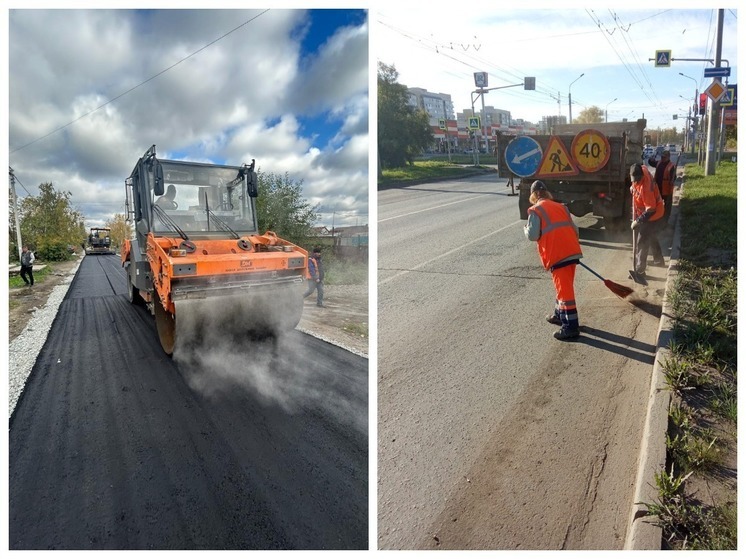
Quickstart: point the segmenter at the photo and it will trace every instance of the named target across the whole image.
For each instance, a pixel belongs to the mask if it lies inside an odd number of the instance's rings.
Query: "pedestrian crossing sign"
[[[469,117],[469,121],[468,128],[471,130],[476,130],[480,129],[480,117]]]
[[[655,57],[655,67],[670,67],[672,58],[671,55],[672,50],[657,50]]]
[[[547,147],[544,151],[544,155],[536,174],[537,178],[557,178],[578,175],[580,171],[572,159],[567,149],[559,137],[555,136],[551,136]]]

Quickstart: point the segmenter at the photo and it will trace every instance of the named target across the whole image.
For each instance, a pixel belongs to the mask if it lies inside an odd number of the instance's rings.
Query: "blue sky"
[[[523,9],[511,9],[504,4],[492,3],[471,5],[469,9],[441,11],[427,8],[422,2],[415,1],[402,5],[382,7],[374,16],[377,23],[375,57],[383,62],[394,65],[400,74],[399,81],[405,85],[451,94],[457,112],[471,106],[470,92],[476,89],[472,73],[486,71],[489,75],[489,87],[518,84],[527,76],[536,77],[536,91],[523,91],[522,87],[487,92],[484,104],[511,111],[512,117],[538,122],[543,115],[569,115],[568,97],[572,96],[573,118],[586,107],[595,106],[608,111],[609,120],[647,118],[649,128],[681,126],[682,120],[673,120],[672,114],[686,115],[697,88],[701,91],[712,81],[703,77],[706,62],[689,62],[681,59],[714,59],[717,9],[694,9],[691,2],[682,5],[645,3],[607,4],[596,2],[590,8],[538,1]],[[732,70],[729,83],[737,83],[737,13],[735,9],[725,9],[722,57],[728,59]],[[656,68],[650,58],[654,58],[656,50],[671,50],[674,61],[670,68]],[[681,76],[680,71],[695,80]]]
[[[71,191],[73,204],[85,214],[87,226],[99,225],[124,209],[124,182],[137,159],[154,143],[161,158],[180,158],[240,165],[255,158],[260,170],[281,174],[303,183],[304,197],[318,208],[322,224],[351,225],[368,224],[368,15],[366,10],[211,9],[171,10],[11,9],[7,11],[10,35],[8,58],[9,110],[9,162],[18,177],[18,196],[36,193],[41,182],[52,182],[57,189]]]

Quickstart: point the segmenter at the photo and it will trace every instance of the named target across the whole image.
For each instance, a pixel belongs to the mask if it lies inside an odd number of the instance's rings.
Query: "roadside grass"
[[[325,275],[324,282],[328,285],[363,285],[368,283],[368,262],[330,257],[324,260],[325,270]]]
[[[345,324],[343,328],[344,331],[356,336],[368,338],[368,325],[365,323],[359,323],[358,322]]]
[[[462,176],[472,174],[477,174],[482,172],[483,167],[463,166],[445,161],[427,160],[416,160],[413,165],[398,168],[382,170],[382,177],[379,176],[378,185],[383,186],[411,181],[427,181],[437,179]]]
[[[662,363],[665,379],[672,396],[669,412],[669,428],[666,438],[668,471],[659,472],[655,478],[658,495],[657,502],[646,505],[649,515],[655,515],[663,530],[664,546],[673,549],[736,549],[736,474],[735,457],[737,442],[737,339],[736,163],[722,162],[714,176],[705,177],[702,167],[687,164],[684,189],[679,208],[682,237],[678,277],[668,297],[674,320],[674,340],[670,346],[670,357]],[[702,486],[707,488],[707,498],[699,497]]]

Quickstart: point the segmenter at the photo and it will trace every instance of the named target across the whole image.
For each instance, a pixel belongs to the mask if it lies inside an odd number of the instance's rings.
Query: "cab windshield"
[[[164,180],[164,196],[154,196],[153,203],[168,215],[169,220],[161,219],[159,210],[154,212],[154,230],[160,233],[174,233],[173,223],[189,236],[201,237],[224,236],[227,227],[239,234],[256,233],[257,229],[252,201],[247,194],[245,178],[239,178],[239,169],[235,167],[223,167],[208,165],[202,165],[161,160]]]

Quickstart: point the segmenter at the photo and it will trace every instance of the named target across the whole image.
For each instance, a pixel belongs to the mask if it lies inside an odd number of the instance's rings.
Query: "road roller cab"
[[[158,159],[153,145],[138,161],[131,174],[125,181],[127,219],[134,223],[134,237],[125,242],[121,254],[128,278],[128,293],[130,302],[147,305],[155,317],[159,338],[164,351],[170,356],[178,344],[199,343],[199,328],[209,328],[214,321],[217,327],[276,334],[295,328],[302,314],[304,281],[307,275],[307,252],[270,231],[259,235],[255,205],[258,189],[255,165],[232,166]]]

